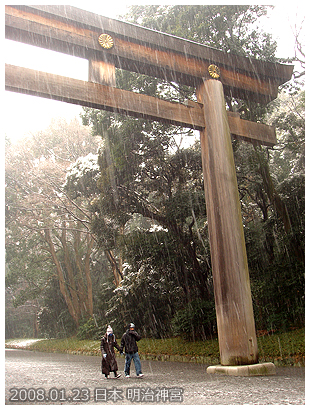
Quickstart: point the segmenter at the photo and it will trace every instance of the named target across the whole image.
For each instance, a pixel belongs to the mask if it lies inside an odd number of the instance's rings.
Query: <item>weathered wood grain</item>
[[[88,74],[89,74],[88,78],[90,82],[106,85],[112,87],[116,87],[116,78],[115,67],[114,63],[108,62],[110,61],[105,61],[89,60],[89,69]]]
[[[203,170],[211,257],[218,332],[221,361],[221,365],[245,365],[258,363],[258,353],[247,260],[236,174],[233,153],[222,85],[219,81],[211,79],[205,81],[198,91],[199,101],[203,104],[206,126],[204,130],[200,132]]]
[[[6,90],[63,101],[74,104],[117,112],[138,117],[142,117],[154,120],[161,121],[192,128],[201,129],[204,127],[204,120],[201,109],[198,105],[194,106],[187,106],[180,104],[170,102],[153,97],[95,83],[87,82],[47,73],[10,65],[6,65],[5,76],[5,86]]]

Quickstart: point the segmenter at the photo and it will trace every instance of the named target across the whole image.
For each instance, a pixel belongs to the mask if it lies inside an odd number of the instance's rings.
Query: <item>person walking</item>
[[[125,362],[125,367],[124,371],[126,377],[130,377],[130,366],[132,359],[134,362],[137,377],[143,377],[143,374],[141,370],[141,365],[140,358],[138,353],[138,349],[137,342],[142,338],[135,330],[135,325],[131,322],[128,329],[123,335],[121,341],[121,354],[125,348],[126,357]]]
[[[117,373],[118,365],[116,360],[114,348],[121,351],[121,347],[117,344],[115,336],[113,333],[113,329],[108,325],[106,333],[101,340],[101,344],[100,347],[102,355],[102,374],[105,374],[106,379],[113,370],[115,378],[119,378],[121,375]]]

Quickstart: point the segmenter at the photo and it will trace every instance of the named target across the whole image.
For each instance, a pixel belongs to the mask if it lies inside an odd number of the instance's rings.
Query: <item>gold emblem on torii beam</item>
[[[208,70],[209,74],[212,78],[217,79],[220,77],[220,71],[219,67],[215,66],[217,65],[211,64],[208,68]]]
[[[110,35],[106,34],[101,34],[98,39],[99,43],[103,48],[107,49],[111,49],[113,47],[114,43],[113,39]]]

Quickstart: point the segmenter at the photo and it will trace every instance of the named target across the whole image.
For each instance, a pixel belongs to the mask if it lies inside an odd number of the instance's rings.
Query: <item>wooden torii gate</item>
[[[272,363],[258,364],[258,352],[246,252],[237,183],[231,140],[231,136],[257,144],[272,146],[277,142],[274,128],[263,124],[243,120],[235,113],[226,111],[224,94],[266,104],[277,97],[278,87],[292,77],[293,66],[255,60],[227,53],[183,39],[127,23],[107,18],[69,6],[6,6],[6,38],[87,59],[89,63],[89,81],[87,82],[6,64],[5,86],[8,90],[58,100],[66,102],[174,124],[200,130],[203,171],[217,319],[221,366],[210,366],[207,371],[242,375],[274,373],[274,367]],[[173,103],[164,100],[115,88],[115,67],[160,78],[178,83],[196,87],[198,104],[189,100],[186,104]]]

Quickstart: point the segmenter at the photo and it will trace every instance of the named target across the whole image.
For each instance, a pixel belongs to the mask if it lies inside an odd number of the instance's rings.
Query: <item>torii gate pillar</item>
[[[243,371],[245,366],[248,373],[250,364],[258,365],[258,351],[247,260],[240,204],[234,160],[222,83],[216,79],[204,79],[202,84],[197,91],[197,95],[199,102],[203,103],[203,107],[206,127],[200,133],[204,182],[213,277],[221,366],[236,366]],[[208,371],[212,373],[215,367],[211,366]]]

